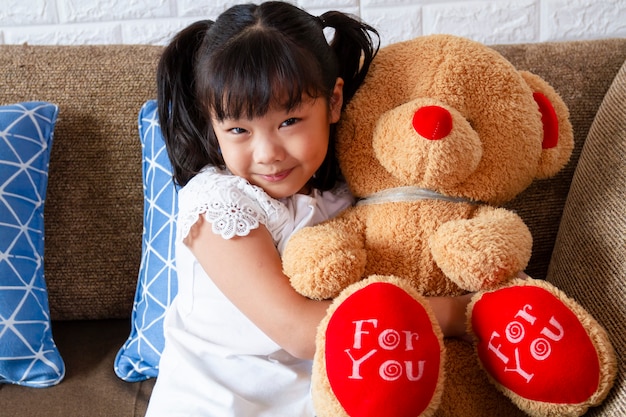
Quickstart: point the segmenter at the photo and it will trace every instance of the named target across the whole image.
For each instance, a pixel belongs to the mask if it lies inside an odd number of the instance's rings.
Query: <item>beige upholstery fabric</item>
[[[0,45],[0,103],[4,104],[27,100],[50,100],[60,105],[60,114],[52,150],[45,216],[46,233],[45,268],[52,318],[56,320],[79,319],[126,318],[130,316],[140,260],[143,205],[141,177],[141,154],[137,128],[137,115],[142,102],[155,96],[155,66],[163,47],[132,45],[56,46]],[[626,56],[626,42],[623,38],[604,40],[493,46],[516,66],[541,75],[562,95],[570,110],[575,131],[576,149],[568,167],[554,179],[538,181],[507,206],[520,214],[534,236],[533,255],[526,272],[537,278],[545,278],[570,180],[583,142],[604,95]]]
[[[148,400],[156,379],[133,383],[127,383],[118,378],[113,371],[113,363],[116,353],[128,334],[128,320],[117,320],[83,320],[54,322],[53,329],[56,343],[67,365],[65,378],[60,384],[44,389],[31,388],[14,385],[0,385],[0,416],[5,417],[140,417],[145,415]]]
[[[587,308],[607,330],[616,349],[619,363],[619,373],[617,382],[604,405],[591,410],[588,415],[611,416],[626,416],[626,369],[624,361],[626,357],[626,62],[613,82],[603,101],[590,130],[579,160],[565,207],[548,275],[548,279]]]
[[[155,70],[161,47],[118,45],[102,46],[46,46],[2,45],[0,52],[0,104],[31,100],[45,100],[58,104],[60,109],[51,154],[47,199],[45,207],[45,271],[49,292],[52,319],[124,318],[130,315],[140,262],[143,208],[141,154],[137,117],[142,103],[156,95]]]
[[[527,70],[540,76],[550,83],[561,96],[570,110],[570,117],[574,130],[575,149],[567,166],[553,178],[535,181],[529,188],[506,206],[520,215],[528,226],[533,236],[533,247],[532,256],[526,272],[534,278],[542,279],[546,277],[571,179],[583,145],[600,104],[613,79],[626,58],[626,44],[623,39],[599,41],[556,42],[537,44],[494,46],[501,53],[519,69]]]

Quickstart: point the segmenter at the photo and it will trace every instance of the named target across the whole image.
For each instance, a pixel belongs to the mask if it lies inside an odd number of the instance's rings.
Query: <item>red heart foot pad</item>
[[[564,303],[547,290],[539,287],[526,285],[509,287],[485,294],[475,303],[472,313],[472,328],[478,339],[478,355],[484,369],[500,384],[514,394],[528,400],[560,404],[576,404],[587,400],[598,387],[600,376],[598,356],[590,338],[577,317]]]
[[[357,291],[341,303],[329,321],[326,332],[325,355],[327,373],[332,390],[337,399],[349,416],[354,417],[376,416],[413,417],[421,414],[432,401],[440,375],[441,347],[428,314],[421,304],[399,287],[389,283],[375,282]]]

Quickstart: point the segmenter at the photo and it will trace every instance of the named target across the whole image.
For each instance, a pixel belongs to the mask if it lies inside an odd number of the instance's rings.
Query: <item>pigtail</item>
[[[337,57],[339,66],[339,75],[344,81],[344,107],[350,100],[362,82],[369,69],[371,63],[378,51],[380,44],[378,32],[372,27],[358,20],[343,13],[335,11],[329,11],[319,17],[323,27],[332,27],[335,32],[330,44]]]
[[[337,71],[335,77],[340,77],[344,80],[343,95],[343,105],[344,109],[363,81],[369,69],[371,63],[378,51],[380,44],[378,32],[372,27],[346,14],[335,11],[329,11],[320,16],[318,20],[322,28],[333,28],[335,32],[330,43],[334,56],[333,62]],[[324,161],[311,181],[313,187],[323,191],[333,188],[342,176],[335,150],[336,134],[336,125],[331,125],[329,147]],[[329,88],[333,86],[336,78],[333,77],[327,81]]]
[[[208,129],[206,117],[199,107],[194,89],[195,85],[194,66],[196,59],[196,53],[202,44],[205,33],[212,25],[213,21],[199,21],[189,26],[177,34],[163,52],[157,67],[157,106],[158,116],[172,168],[174,181],[183,187],[210,159],[205,138]]]

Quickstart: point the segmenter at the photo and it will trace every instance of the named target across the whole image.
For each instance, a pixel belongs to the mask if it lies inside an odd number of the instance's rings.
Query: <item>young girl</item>
[[[334,128],[342,109],[361,83],[377,50],[375,29],[340,12],[328,12],[317,18],[285,2],[269,2],[260,5],[234,5],[214,21],[196,22],[178,34],[164,52],[158,67],[159,115],[175,179],[180,186],[176,255],[179,291],[165,318],[165,347],[161,358],[159,375],[149,405],[148,416],[246,416],[297,417],[314,415],[309,393],[311,366],[316,328],[330,303],[326,301],[313,301],[294,292],[282,270],[280,254],[291,234],[301,228],[328,219],[354,202],[342,182],[334,151]],[[465,299],[430,299],[445,334],[463,335]],[[323,29],[334,28],[330,45]]]

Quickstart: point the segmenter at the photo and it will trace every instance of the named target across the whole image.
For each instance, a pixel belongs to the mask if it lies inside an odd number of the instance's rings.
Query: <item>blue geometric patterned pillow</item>
[[[43,254],[44,250],[44,205],[47,187],[49,161],[54,129],[58,113],[58,106],[41,101],[0,106],[0,382],[35,387],[45,387],[57,384],[64,378],[65,366],[53,340],[51,328],[47,289],[44,276]]]
[[[172,173],[156,112],[156,101],[150,100],[143,105],[139,114],[139,130],[142,147],[142,163],[144,194],[144,222],[141,261],[131,320],[131,334],[118,353],[114,365],[115,373],[124,381],[135,382],[157,376],[160,357],[164,345],[163,320],[165,312],[177,292],[177,278],[175,266],[174,243],[176,229],[177,191],[172,179]]]

